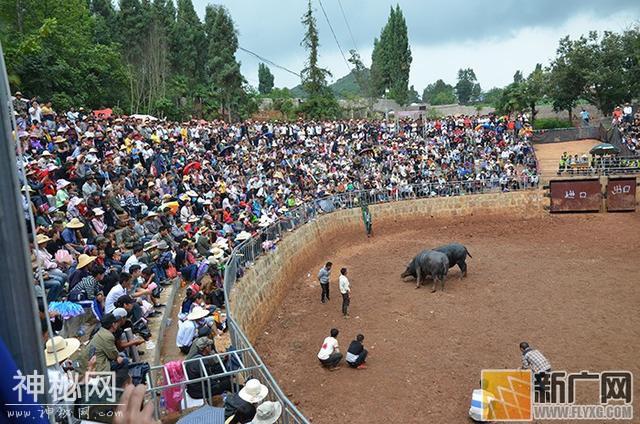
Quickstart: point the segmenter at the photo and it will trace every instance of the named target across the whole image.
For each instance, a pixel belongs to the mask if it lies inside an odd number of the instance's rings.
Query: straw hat
[[[265,401],[257,407],[256,413],[253,420],[248,424],[272,424],[276,422],[279,418],[282,412],[282,406],[280,402]]]
[[[43,234],[38,234],[36,237],[36,244],[40,245],[41,244],[45,243],[51,240],[47,235]]]
[[[243,231],[240,232],[235,238],[236,241],[242,241],[250,239],[252,237],[251,233],[248,232],[243,230]]]
[[[26,185],[23,185],[21,191],[23,191],[34,192],[34,191],[30,186]]]
[[[143,251],[148,251],[154,249],[158,247],[158,245],[156,241],[153,240],[148,242],[144,245]]]
[[[190,200],[190,197],[185,193],[179,196],[179,198],[180,200],[184,202]]]
[[[51,156],[51,154],[48,150],[44,150],[41,154],[41,156]]]
[[[267,218],[268,219],[261,219],[265,217],[263,215],[260,220],[258,224],[258,226],[264,228],[269,226],[273,223],[272,222],[271,220]]]
[[[258,403],[262,401],[268,394],[268,389],[265,385],[261,384],[259,380],[255,379],[251,379],[246,382],[244,387],[240,390],[239,394],[240,398],[250,403]]]
[[[229,249],[228,240],[225,238],[221,237],[216,240],[215,245],[220,248],[223,249]]]
[[[84,227],[84,223],[82,223],[78,218],[74,218],[65,226],[68,228],[75,229],[79,229]]]
[[[193,215],[190,218],[189,216],[188,222],[191,223],[195,223],[199,221],[199,218],[197,216]]]
[[[63,143],[67,141],[66,138],[65,138],[61,136],[56,136],[54,139],[54,143],[57,144]]]
[[[78,258],[78,264],[76,268],[76,269],[80,269],[93,262],[97,257],[95,256],[90,256],[86,254],[80,254]]]
[[[46,343],[45,351],[46,365],[48,367],[67,359],[79,349],[81,342],[75,338],[65,338],[58,336],[54,337],[49,339]]]
[[[209,315],[210,311],[199,306],[196,306],[187,316],[187,320],[198,320],[203,318]]]
[[[105,213],[103,209],[99,207],[95,208],[92,209],[93,213],[97,216],[103,216],[104,214]]]
[[[214,245],[215,246],[210,249],[210,252],[215,259],[219,259],[223,257],[224,255],[224,251],[223,249],[219,247]]]
[[[64,179],[58,179],[56,183],[56,189],[62,189],[66,187],[72,183]]]
[[[82,203],[83,199],[79,197],[75,196],[71,198],[69,202],[71,204],[69,205],[75,206],[80,205],[78,204]],[[79,228],[81,228],[80,226]]]

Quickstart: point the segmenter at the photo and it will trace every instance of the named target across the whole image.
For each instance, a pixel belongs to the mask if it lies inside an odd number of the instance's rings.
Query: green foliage
[[[372,85],[370,70],[365,67],[358,52],[352,48],[348,61],[353,65],[353,69],[349,75],[336,81],[332,86],[333,91],[338,94],[344,96],[351,94],[358,94],[362,97],[368,99],[371,104],[374,96]],[[350,88],[346,83],[352,79],[358,86],[354,88],[352,83]],[[341,84],[345,85],[344,89],[341,85]]]
[[[274,77],[270,70],[268,66],[260,62],[258,70],[258,77],[259,85],[258,90],[260,94],[269,94],[272,90],[274,86]]]
[[[525,79],[522,73],[518,70],[514,76],[514,81],[502,90],[500,94],[495,101],[494,106],[498,112],[508,114],[525,110],[529,110],[531,114],[531,120],[535,122],[537,111],[537,104],[544,100],[549,84],[549,76],[548,72],[544,71],[541,64],[537,64],[533,72]]]
[[[302,81],[302,86],[308,97],[305,102],[301,105],[300,110],[307,116],[311,118],[318,119],[333,117],[338,117],[340,114],[340,108],[332,92],[327,85],[327,78],[332,75],[329,71],[319,66],[318,59],[319,38],[316,20],[314,16],[311,4],[311,0],[309,0],[307,12],[302,16],[302,22],[306,29],[304,37],[301,44],[309,53],[305,68],[301,71]]]
[[[112,44],[95,44],[94,37],[95,19],[91,14],[86,0],[74,0],[42,2],[22,0],[18,3],[5,1],[0,3],[0,38],[3,43],[8,73],[14,88],[47,100],[51,99],[55,108],[60,109],[72,105],[76,106],[99,107],[124,95],[125,68],[116,46]]]
[[[445,83],[442,79],[438,79],[435,83],[430,84],[423,90],[422,101],[434,105],[439,105],[452,104],[456,103],[456,99],[454,87],[449,84]]]
[[[478,101],[481,94],[481,88],[477,81],[474,71],[470,68],[458,70],[458,81],[455,88],[459,103],[465,105],[473,103]]]
[[[246,82],[240,71],[240,63],[234,58],[238,45],[237,35],[232,18],[224,6],[216,5],[209,5],[206,7],[204,28],[206,33],[207,51],[205,62],[205,68],[208,75],[209,92],[222,104],[224,111],[229,117],[233,108],[243,106],[242,98],[247,94],[242,87]]]
[[[391,7],[389,19],[381,32],[380,37],[375,39],[372,56],[371,79],[374,95],[379,96],[387,93],[387,97],[402,105],[407,104],[409,96],[408,83],[412,57],[408,37],[406,21],[398,4],[395,8]]]
[[[194,116],[225,117],[229,119],[247,116],[257,110],[256,94],[246,87],[236,60],[237,36],[231,18],[224,8],[218,6],[210,7],[207,33],[190,0],[177,0],[177,10],[173,0],[119,0],[117,10],[111,0],[0,0],[0,40],[3,44],[11,88],[52,102],[55,109],[62,110],[72,106],[93,108],[114,107],[127,113],[147,113],[180,120]]]
[[[407,104],[416,103],[421,102],[419,94],[415,89],[413,85],[411,85],[407,93]]]
[[[495,108],[498,103],[498,102],[502,95],[504,90],[503,88],[494,87],[489,90],[483,94],[483,102]]]
[[[269,96],[273,102],[273,109],[278,111],[282,113],[285,119],[291,120],[295,118],[296,114],[296,106],[294,102],[294,98],[290,89],[284,88],[280,89],[276,88],[271,91]]]
[[[575,40],[565,37],[560,40],[555,59],[551,63],[549,82],[549,93],[556,110],[571,110],[582,97],[608,115],[616,105],[629,101],[637,94],[639,86],[640,68],[640,30],[636,27],[621,33],[605,32],[601,35],[594,31]]]
[[[540,118],[535,121],[534,125],[534,129],[538,130],[547,129],[565,128],[569,128],[573,127],[572,123],[567,120],[555,118]]]
[[[440,118],[443,116],[442,115],[436,108],[432,107],[429,107],[426,113],[427,119],[431,120],[435,120]]]

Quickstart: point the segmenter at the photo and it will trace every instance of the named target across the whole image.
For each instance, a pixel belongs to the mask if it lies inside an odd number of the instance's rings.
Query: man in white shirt
[[[322,346],[317,356],[323,366],[327,368],[332,371],[338,369],[339,369],[339,363],[343,356],[339,350],[338,342],[336,338],[339,333],[339,329],[333,328],[330,332],[330,336],[325,338]]]
[[[349,318],[348,309],[350,302],[350,285],[349,281],[347,277],[347,268],[341,268],[340,272],[341,274],[339,278],[339,289],[341,293],[343,301],[342,304],[342,313],[345,318]]]
[[[142,270],[146,269],[146,265],[140,262],[139,261],[138,256],[141,256],[143,254],[144,246],[140,244],[138,244],[133,247],[133,252],[126,262],[123,268],[123,272],[130,272],[130,267],[135,264],[140,265]]]
[[[123,296],[128,294],[131,284],[131,278],[130,274],[126,273],[122,273],[120,276],[120,280],[118,284],[111,288],[106,297],[105,302],[105,313],[110,313],[116,308],[115,304],[118,299]]]

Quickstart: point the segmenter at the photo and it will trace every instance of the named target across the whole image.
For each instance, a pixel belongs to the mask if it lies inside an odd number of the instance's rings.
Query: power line
[[[272,61],[268,59],[263,57],[256,53],[240,46],[238,48],[243,51],[249,54],[254,56],[262,61],[275,67],[290,73],[300,78],[301,78],[301,75],[283,66],[279,65]]]
[[[339,7],[341,11],[344,20],[351,38],[352,43],[353,41],[353,46],[356,51],[357,51],[357,44],[353,35],[352,31],[341,3],[341,0],[338,0]]]
[[[331,24],[328,16],[325,10],[323,5],[322,0],[318,0],[319,3],[321,7],[321,9],[325,17],[331,32],[337,45],[342,56],[348,69],[350,73],[351,71],[351,67],[341,47],[337,37]]]

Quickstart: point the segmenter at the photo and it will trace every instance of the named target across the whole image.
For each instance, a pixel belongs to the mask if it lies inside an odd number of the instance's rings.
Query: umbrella
[[[320,200],[319,202],[318,200],[318,205],[321,209],[322,211],[327,213],[335,211],[335,207],[334,203],[330,200]]]
[[[224,413],[224,408],[219,408],[213,407],[206,405],[184,416],[176,422],[179,424],[224,424],[225,420]]]
[[[231,145],[224,147],[220,152],[219,154],[224,156],[225,155],[230,154],[234,149],[235,151],[235,147]]]
[[[600,143],[595,146],[590,150],[590,154],[595,155],[599,155],[616,154],[620,153],[620,149],[608,143]]]
[[[201,168],[201,163],[196,161],[188,164],[187,164],[183,170],[183,175],[184,175],[188,174],[191,170],[195,169],[200,170]]]
[[[137,120],[139,119],[143,121],[147,121],[148,120],[152,121],[156,121],[159,119],[155,117],[150,115],[138,114],[134,114],[129,117]]]

